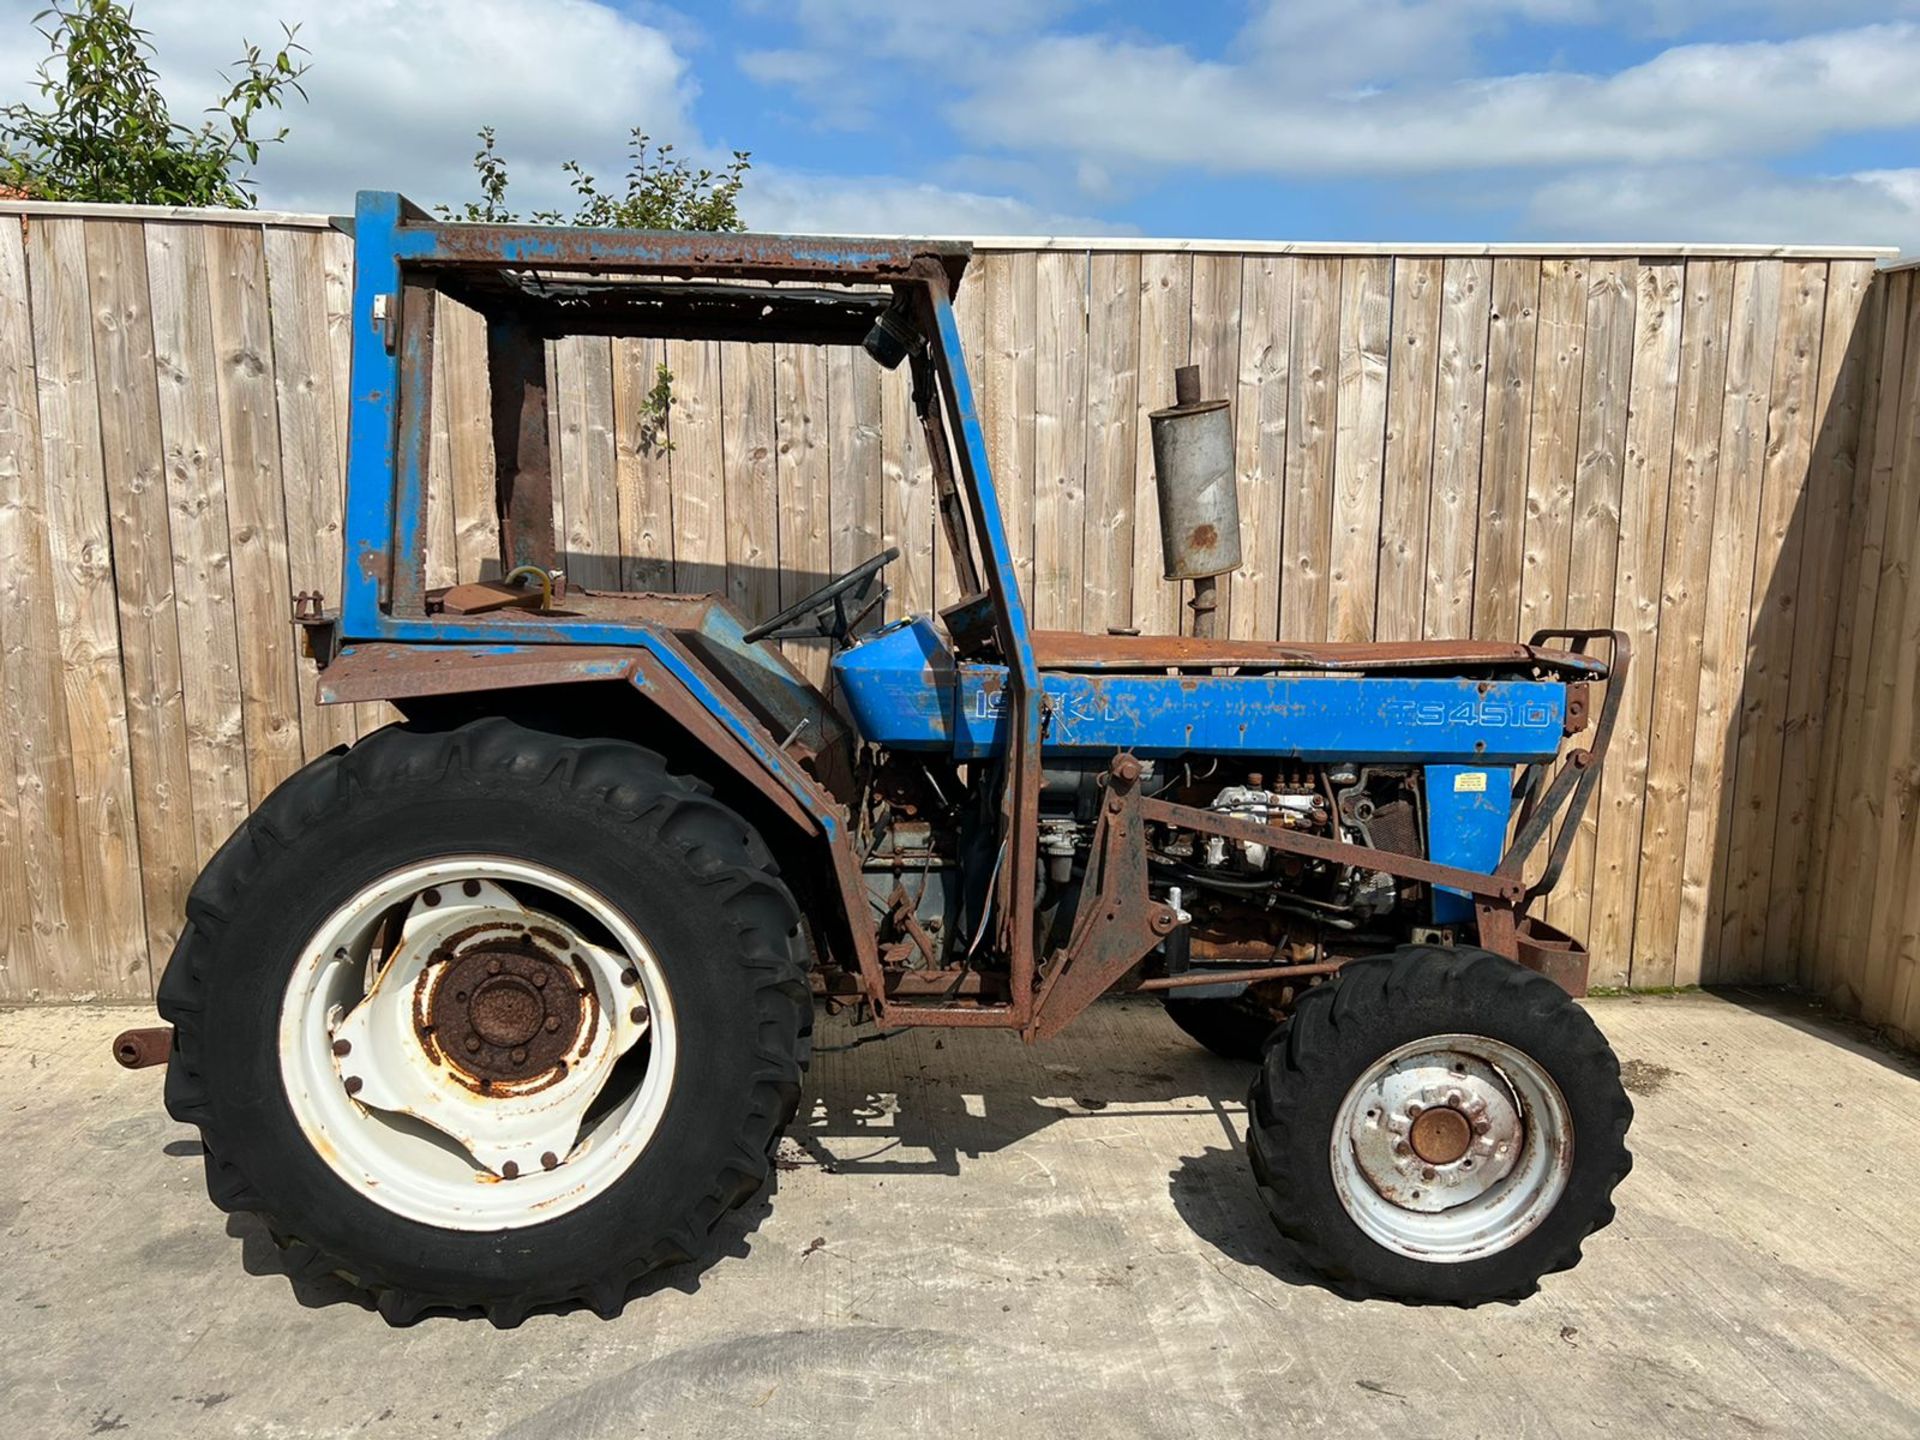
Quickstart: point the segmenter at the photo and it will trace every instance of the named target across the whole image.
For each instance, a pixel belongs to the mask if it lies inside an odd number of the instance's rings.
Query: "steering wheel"
[[[866,590],[885,567],[900,556],[899,547],[893,547],[867,560],[745,632],[742,639],[749,644],[767,638],[786,639],[826,637],[843,644],[861,620],[884,598],[886,591],[883,586],[877,595],[867,596]],[[849,614],[848,597],[855,597],[856,610]]]

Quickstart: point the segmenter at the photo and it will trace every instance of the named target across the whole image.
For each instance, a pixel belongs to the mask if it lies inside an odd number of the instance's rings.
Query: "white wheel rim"
[[[1428,1262],[1460,1263],[1509,1249],[1543,1223],[1565,1191],[1573,1156],[1574,1133],[1569,1107],[1551,1076],[1526,1053],[1502,1041],[1478,1035],[1444,1034],[1410,1042],[1384,1054],[1352,1085],[1336,1116],[1331,1139],[1331,1168],[1336,1191],[1349,1216],[1370,1239],[1397,1253]]]
[[[466,854],[403,867],[365,886],[326,919],[304,947],[285,991],[279,1026],[280,1073],[294,1117],[324,1163],[368,1199],[408,1219],[452,1230],[496,1230],[540,1223],[571,1211],[602,1194],[629,1171],[656,1132],[671,1090],[679,1041],[671,998],[653,953],[632,923],[595,891],[545,866],[502,857]],[[578,1032],[541,1023],[571,1044],[551,1070],[525,1080],[497,1080],[470,1073],[459,1037],[448,1037],[449,1054],[438,1054],[433,1018],[453,1013],[436,1000],[438,981],[510,940],[538,933],[530,953],[564,949],[567,965],[555,977],[577,977]],[[406,923],[369,990],[368,962],[386,918],[405,906]],[[599,928],[598,940],[541,906],[542,899],[559,911],[574,905]],[[645,1057],[641,1072],[622,1062],[630,1052]],[[507,918],[511,900],[532,920]],[[463,928],[491,938],[460,942]],[[503,1063],[489,1042],[483,1063]]]

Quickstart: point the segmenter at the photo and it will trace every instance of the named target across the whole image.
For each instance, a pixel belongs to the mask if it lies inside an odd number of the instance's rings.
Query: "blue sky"
[[[746,212],[756,227],[977,234],[1097,233],[1321,240],[1609,240],[1896,244],[1920,251],[1920,3],[1803,5],[1780,0],[1257,0],[1175,5],[1129,0],[735,0],[675,6],[583,0],[141,0],[136,13],[154,32],[165,84],[182,116],[196,111],[241,36],[266,39],[264,15],[299,21],[313,53],[310,104],[291,113],[292,140],[259,167],[264,204],[342,210],[357,186],[399,186],[423,201],[467,198],[473,130],[493,122],[526,205],[557,197],[559,161],[575,154],[607,176],[620,173],[625,130],[636,123],[702,157],[753,151]],[[42,0],[0,0],[0,98],[25,94],[34,57],[27,19]]]

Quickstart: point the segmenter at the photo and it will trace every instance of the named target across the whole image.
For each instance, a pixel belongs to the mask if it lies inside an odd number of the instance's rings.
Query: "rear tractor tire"
[[[404,1324],[428,1309],[480,1310],[507,1326],[535,1308],[579,1300],[612,1315],[640,1276],[705,1254],[716,1223],[762,1188],[779,1133],[794,1112],[810,1051],[812,1015],[799,910],[754,829],[654,753],[620,741],[568,739],[491,717],[446,731],[396,725],[313,762],[278,788],[214,857],[189,896],[186,926],[159,989],[159,1009],[176,1029],[165,1094],[170,1114],[201,1129],[209,1193],[224,1210],[259,1212],[296,1275],[337,1274],[372,1294],[388,1320]]]
[[[1625,1140],[1633,1116],[1615,1057],[1592,1018],[1552,981],[1488,952],[1465,948],[1411,947],[1345,966],[1332,981],[1306,993],[1271,1039],[1249,1095],[1249,1159],[1270,1214],[1307,1264],[1350,1294],[1465,1306],[1529,1296],[1542,1276],[1577,1264],[1584,1240],[1613,1220],[1612,1192],[1632,1167]]]

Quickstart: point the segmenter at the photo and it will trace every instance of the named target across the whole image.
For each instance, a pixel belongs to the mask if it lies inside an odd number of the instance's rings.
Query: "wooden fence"
[[[1179,591],[1160,577],[1146,412],[1170,402],[1173,367],[1190,362],[1235,405],[1246,563],[1222,591],[1231,635],[1306,638],[1515,637],[1549,625],[1621,625],[1637,647],[1615,754],[1550,917],[1593,943],[1596,983],[1656,986],[1714,980],[1829,982],[1826,931],[1870,923],[1842,890],[1867,883],[1820,829],[1881,826],[1880,872],[1904,873],[1914,827],[1881,798],[1917,773],[1913,699],[1920,585],[1908,607],[1914,376],[1886,316],[1906,304],[1912,278],[1878,281],[1869,252],[1386,251],[1146,243],[985,248],[957,305],[1023,582],[1039,626],[1176,628]],[[250,806],[301,763],[383,718],[315,707],[286,619],[295,590],[338,590],[350,245],[300,217],[113,214],[16,205],[0,236],[0,999],[145,996],[171,948],[185,887]],[[904,382],[851,351],[585,340],[554,347],[558,519],[571,577],[589,586],[712,588],[755,616],[891,543],[899,607],[924,610],[952,596]],[[493,561],[491,456],[475,317],[457,309],[438,328],[431,579],[472,578]],[[668,446],[649,444],[647,395],[663,362],[673,374]],[[1884,744],[1855,748],[1845,698],[1856,696]]]
[[[1920,863],[1915,852],[1920,825],[1920,585],[1913,562],[1920,551],[1920,269],[1910,264],[1882,272],[1858,335],[1864,373],[1852,503],[1845,515],[1839,566],[1825,576],[1831,635],[1823,732],[1802,744],[1820,755],[1815,803],[1806,819],[1814,842],[1807,869],[1796,979],[1829,995],[1841,1008],[1880,1024],[1910,1046],[1920,1047]]]

